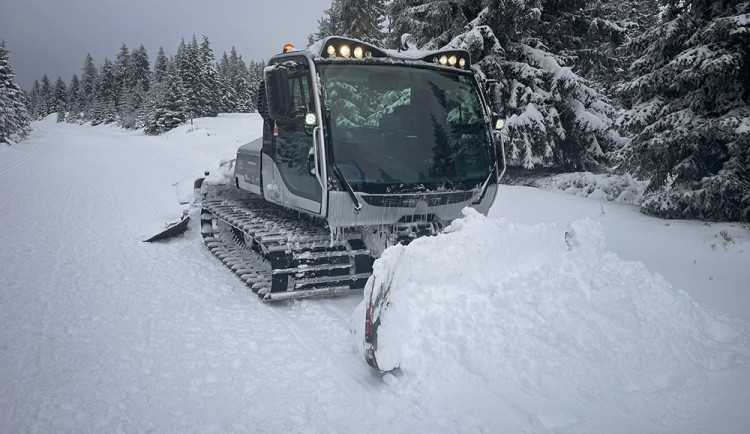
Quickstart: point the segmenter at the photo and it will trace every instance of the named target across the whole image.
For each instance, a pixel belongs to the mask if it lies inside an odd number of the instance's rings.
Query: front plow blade
[[[164,230],[143,241],[146,242],[151,242],[155,241],[169,238],[174,237],[183,233],[188,229],[188,225],[189,217],[187,213],[184,213],[182,218],[178,221],[172,222],[167,224]]]

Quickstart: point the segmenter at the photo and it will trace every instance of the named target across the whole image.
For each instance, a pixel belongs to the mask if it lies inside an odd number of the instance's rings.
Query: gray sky
[[[59,75],[68,83],[74,72],[79,75],[87,52],[91,54],[98,67],[107,56],[113,61],[123,42],[132,50],[142,44],[146,47],[152,66],[159,47],[163,46],[168,56],[174,54],[181,39],[190,40],[193,34],[201,41],[202,34],[207,36],[217,59],[234,46],[245,61],[267,59],[280,51],[285,43],[292,43],[299,47],[306,47],[308,35],[317,29],[317,20],[330,5],[330,0],[60,0],[0,0],[0,38],[5,40],[17,83],[28,92],[35,80],[47,74],[53,84]]]

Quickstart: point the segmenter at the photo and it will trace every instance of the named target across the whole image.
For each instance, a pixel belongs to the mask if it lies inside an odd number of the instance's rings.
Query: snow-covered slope
[[[352,343],[350,323],[361,297],[308,301],[270,306],[262,304],[204,248],[196,229],[166,243],[141,243],[150,230],[179,215],[195,178],[232,156],[238,146],[261,135],[258,115],[226,115],[212,119],[199,119],[158,138],[110,127],[55,124],[52,118],[35,124],[30,140],[0,151],[0,432],[400,432],[607,431],[746,432],[750,416],[744,408],[750,397],[750,373],[747,366],[747,322],[730,317],[750,319],[748,229],[740,225],[661,221],[640,215],[634,207],[521,187],[502,187],[489,219],[476,215],[454,225],[455,232],[399,250],[416,253],[432,243],[431,256],[404,275],[420,298],[404,298],[422,310],[411,318],[427,327],[407,337],[411,353],[401,353],[402,371],[381,377],[368,368]],[[564,231],[583,217],[579,253],[566,250]],[[417,270],[450,256],[450,267],[417,274]],[[432,278],[428,274],[445,277],[433,293],[418,285]],[[500,258],[482,257],[475,245],[483,245]],[[516,264],[514,275],[501,265]],[[457,250],[450,239],[468,248]],[[594,290],[603,281],[609,290]],[[596,272],[609,271],[606,281]]]

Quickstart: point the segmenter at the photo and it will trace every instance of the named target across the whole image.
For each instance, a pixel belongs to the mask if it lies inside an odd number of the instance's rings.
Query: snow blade
[[[143,241],[146,242],[151,242],[168,238],[174,237],[183,233],[188,229],[188,225],[189,217],[186,211],[180,221],[172,222],[168,224],[164,230]]]

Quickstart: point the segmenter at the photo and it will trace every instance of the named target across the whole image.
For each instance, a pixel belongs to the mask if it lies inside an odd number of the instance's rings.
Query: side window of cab
[[[276,162],[284,182],[291,192],[299,196],[315,200],[321,196],[320,186],[314,176],[310,174],[309,158],[311,149],[313,145],[313,138],[304,123],[305,114],[314,111],[310,69],[306,59],[302,58],[286,64],[288,71],[288,82],[291,101],[291,112],[288,120],[277,122],[278,133],[276,137],[273,157]]]

